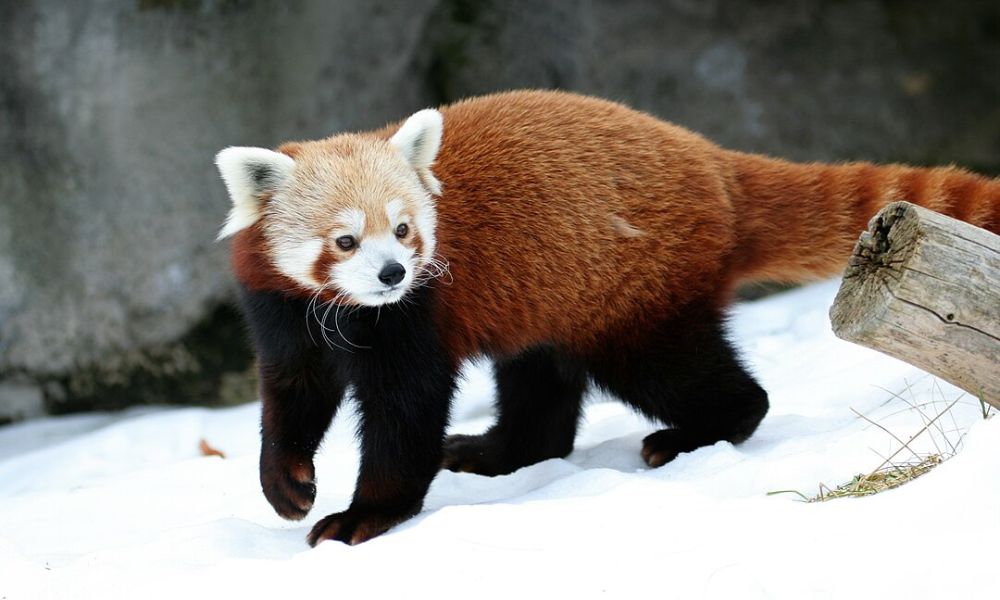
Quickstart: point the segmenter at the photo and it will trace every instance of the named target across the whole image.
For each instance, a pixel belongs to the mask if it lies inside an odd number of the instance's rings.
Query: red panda
[[[768,409],[767,394],[743,367],[723,332],[724,310],[737,283],[761,279],[796,282],[837,274],[868,219],[888,201],[905,199],[997,232],[1000,227],[1000,182],[953,168],[922,169],[899,166],[799,164],[722,149],[694,133],[615,103],[561,92],[520,91],[475,98],[427,111],[380,130],[287,144],[275,150],[228,147],[216,159],[234,204],[219,238],[233,236],[232,264],[258,356],[263,407],[260,475],[264,494],[281,516],[301,520],[315,499],[313,456],[349,385],[360,410],[361,467],[351,507],[318,521],[307,541],[364,542],[420,511],[429,484],[440,467],[495,476],[572,451],[585,386],[592,383],[668,426],[643,441],[642,456],[652,468],[699,447],[723,440],[738,443],[751,436]],[[495,360],[498,422],[481,436],[445,436],[459,364],[478,355]]]

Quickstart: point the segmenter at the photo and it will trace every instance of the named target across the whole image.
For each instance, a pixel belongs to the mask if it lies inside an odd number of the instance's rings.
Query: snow
[[[756,435],[740,446],[721,443],[683,455],[661,469],[646,469],[639,456],[640,441],[654,426],[610,398],[592,393],[575,450],[567,459],[546,461],[501,478],[443,472],[436,478],[420,516],[357,548],[329,541],[312,550],[303,541],[313,522],[348,505],[357,468],[353,416],[347,410],[337,419],[317,460],[320,493],[311,515],[303,522],[287,522],[275,515],[260,492],[257,479],[258,403],[227,409],[160,408],[43,419],[0,428],[0,598],[261,598],[301,593],[324,597],[360,592],[378,597],[395,594],[505,598],[514,596],[704,598],[997,598],[1000,588],[991,551],[1000,537],[1000,419],[984,420],[978,400],[903,363],[834,338],[826,315],[837,285],[831,281],[733,309],[732,336],[771,396],[772,408]],[[904,440],[922,430],[925,416],[932,417],[957,399],[952,410],[910,444],[916,452],[960,451],[929,474],[897,489],[866,498],[804,504],[794,493],[767,495],[769,491],[794,490],[814,496],[820,483],[833,487],[876,467],[901,445],[882,427]],[[490,425],[493,388],[487,365],[471,365],[456,403],[453,431],[478,432]],[[202,437],[227,454],[226,459],[200,456],[197,443]]]

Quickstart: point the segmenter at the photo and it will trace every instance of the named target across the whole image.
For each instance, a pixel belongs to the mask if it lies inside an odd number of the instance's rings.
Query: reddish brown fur
[[[234,237],[231,248],[231,265],[234,273],[238,280],[252,290],[268,290],[295,291],[302,294],[308,293],[292,280],[278,272],[274,267],[267,253],[268,246],[259,222],[237,233]]]
[[[733,274],[736,280],[768,279],[795,282],[833,275],[842,269],[859,234],[878,210],[891,201],[906,200],[996,232],[1000,229],[1000,182],[953,167],[922,169],[898,165],[876,166],[864,162],[840,165],[798,164],[747,154],[727,152],[733,175],[730,193],[739,215],[738,228],[740,253]]]
[[[962,218],[996,232],[1000,226],[1000,183],[957,169],[917,169],[901,166],[799,164],[722,149],[696,134],[611,102],[557,92],[515,92],[472,99],[442,108],[445,136],[433,170],[444,189],[438,200],[437,255],[448,261],[454,284],[439,287],[436,319],[454,360],[480,353],[509,353],[552,340],[583,354],[611,341],[624,342],[692,302],[723,306],[737,282],[753,279],[799,281],[832,275],[843,267],[858,234],[881,205],[902,198]],[[257,226],[240,233],[234,244],[234,267],[239,278],[253,288],[287,289],[265,262]],[[295,150],[308,145],[335,148],[328,140],[302,143]],[[386,140],[399,124],[375,133]]]
[[[328,240],[324,246],[322,251],[314,266],[312,275],[314,280],[319,281],[325,281],[332,267],[338,259],[338,252]]]

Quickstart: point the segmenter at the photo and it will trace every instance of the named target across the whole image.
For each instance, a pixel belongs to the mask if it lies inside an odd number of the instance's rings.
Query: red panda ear
[[[435,109],[425,109],[415,113],[407,119],[397,132],[390,138],[389,142],[417,172],[421,179],[432,194],[441,194],[440,184],[432,174],[430,169],[439,151],[443,132],[443,116]]]
[[[261,148],[239,147],[228,147],[216,155],[216,164],[224,181],[233,204],[225,224],[217,238],[221,240],[255,223],[260,218],[260,207],[265,198],[271,195],[283,187],[295,166],[294,160],[288,155]]]

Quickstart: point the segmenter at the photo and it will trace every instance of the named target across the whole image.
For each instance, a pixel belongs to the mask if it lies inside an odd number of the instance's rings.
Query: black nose
[[[390,286],[398,284],[405,276],[405,268],[397,262],[393,261],[386,264],[380,272],[377,278],[385,285]]]

